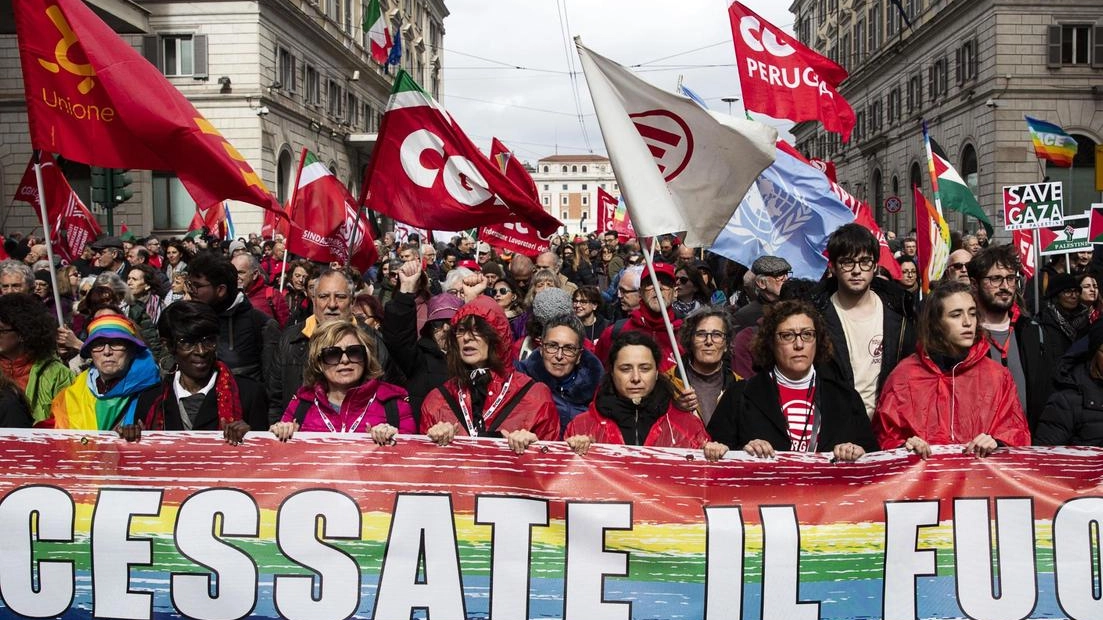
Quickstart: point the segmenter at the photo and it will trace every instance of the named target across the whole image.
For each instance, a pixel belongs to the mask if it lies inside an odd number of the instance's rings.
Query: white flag
[[[709,247],[734,214],[741,200],[758,175],[774,161],[777,131],[764,124],[704,110],[690,99],[657,88],[638,78],[624,67],[589,50],[576,37],[576,44],[610,160],[637,234],[646,237],[686,231],[686,244],[695,247]]]

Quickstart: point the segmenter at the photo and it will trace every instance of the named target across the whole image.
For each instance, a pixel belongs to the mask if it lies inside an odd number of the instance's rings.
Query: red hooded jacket
[[[607,364],[614,336],[625,331],[637,331],[645,333],[653,339],[658,345],[663,358],[660,362],[660,372],[665,372],[677,365],[670,339],[667,333],[663,319],[658,313],[652,311],[642,300],[640,305],[632,311],[619,330],[616,325],[622,325],[619,321],[606,328],[598,338],[595,353],[603,364]],[[673,311],[668,305],[667,309],[675,334],[679,331],[682,321],[675,318]]]
[[[643,444],[650,447],[669,447],[699,449],[712,440],[701,420],[696,414],[679,410],[671,404],[666,413],[657,420],[651,428]],[[588,435],[594,443],[625,445],[623,434],[615,421],[604,416],[596,410],[595,406],[592,402],[589,410],[573,419],[564,432],[564,438],[579,435]]]
[[[504,374],[492,373],[485,405],[489,408],[505,389],[499,411],[527,384],[534,383],[508,414],[507,418],[498,426],[499,431],[530,430],[542,441],[554,441],[559,439],[560,424],[558,414],[549,388],[541,383],[535,383],[527,376],[513,369],[510,352],[511,346],[511,332],[508,319],[495,301],[487,296],[481,295],[460,308],[451,321],[453,326],[469,315],[475,315],[487,321],[498,336],[497,356],[507,365]],[[424,399],[421,410],[420,433],[426,433],[435,424],[442,421],[459,424],[458,436],[469,436],[460,414],[452,408],[437,388],[430,392]],[[459,399],[460,389],[457,379],[452,377],[440,389],[446,390],[453,399]],[[485,421],[487,428],[496,423],[495,412],[490,412]]]
[[[873,420],[874,433],[883,450],[901,448],[909,437],[917,436],[934,445],[967,444],[982,432],[1009,446],[1027,446],[1031,444],[1030,432],[1018,398],[1017,388],[1010,372],[999,363],[988,357],[989,343],[980,339],[970,350],[966,358],[948,371],[944,371],[921,349],[903,360],[888,377],[881,393]]]

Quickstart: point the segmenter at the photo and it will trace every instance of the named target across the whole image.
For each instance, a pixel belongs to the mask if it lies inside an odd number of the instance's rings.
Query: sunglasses
[[[495,296],[504,295],[510,294],[512,291],[508,288],[497,288],[493,289],[493,293]]]
[[[355,364],[363,363],[366,359],[367,354],[366,347],[358,344],[343,348],[335,346],[323,348],[321,351],[321,361],[327,365],[336,365],[340,363],[344,357],[347,357],[350,363]]]
[[[680,276],[676,278],[677,283],[682,284],[684,284],[690,282],[690,278],[686,276]]]

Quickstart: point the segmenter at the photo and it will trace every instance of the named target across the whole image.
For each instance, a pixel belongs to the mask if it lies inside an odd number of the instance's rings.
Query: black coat
[[[1056,390],[1050,396],[1033,433],[1033,444],[1038,445],[1071,445],[1103,447],[1103,381],[1093,378],[1090,373],[1091,355],[1063,358],[1054,378]]]
[[[420,419],[421,404],[428,393],[448,380],[446,357],[431,337],[420,338],[417,331],[416,299],[413,294],[397,292],[385,306],[382,330],[382,337],[393,358],[396,368],[406,376],[407,380],[403,385],[408,391],[410,404],[416,418]]]
[[[733,449],[740,449],[753,439],[767,440],[777,451],[789,451],[791,447],[786,421],[781,410],[779,390],[771,373],[763,372],[747,380],[734,382],[720,399],[707,428],[714,441],[726,444]],[[816,372],[815,401],[816,411],[823,417],[817,442],[817,452],[832,451],[837,444],[856,443],[869,453],[880,449],[875,438],[861,398],[849,384],[837,380],[822,372]]]
[[[151,419],[151,409],[162,392],[167,396],[162,401],[164,417],[164,429],[170,431],[180,431],[184,430],[178,403],[173,391],[174,375],[169,375],[159,384],[145,390],[139,394],[136,409],[136,419],[145,421]],[[251,431],[267,431],[269,427],[267,412],[267,401],[262,385],[246,377],[235,376],[242,407],[242,419],[250,425]],[[212,388],[206,395],[200,408],[193,430],[219,430],[216,389]]]
[[[27,401],[19,389],[14,387],[0,389],[0,428],[31,428],[34,422]]]

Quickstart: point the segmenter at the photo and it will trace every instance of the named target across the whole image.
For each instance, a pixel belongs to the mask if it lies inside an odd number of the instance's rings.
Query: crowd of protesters
[[[114,431],[129,441],[140,441],[144,430],[218,431],[233,445],[261,432],[292,442],[297,432],[362,433],[380,445],[393,444],[397,435],[422,434],[442,446],[461,436],[497,437],[519,455],[540,442],[563,441],[582,456],[596,443],[691,448],[716,461],[733,449],[767,460],[780,452],[823,452],[844,463],[874,451],[901,448],[926,458],[934,445],[953,445],[982,458],[1007,445],[1103,445],[1103,307],[1092,252],[1063,257],[1039,268],[1037,282],[1026,280],[1017,250],[991,242],[983,231],[956,239],[943,277],[924,294],[914,237],[890,240],[902,275],[895,280],[881,263],[881,245],[867,229],[852,223],[835,230],[827,244],[828,269],[819,281],[794,279],[786,259],[763,255],[746,267],[663,236],[649,265],[639,241],[612,233],[553,237],[550,250],[527,257],[460,234],[445,245],[415,238],[399,244],[389,232],[376,242],[380,260],[365,272],[286,255],[283,240],[239,239],[228,243],[198,235],[180,239],[100,237],[53,279],[44,246],[31,237],[6,240],[8,259],[0,263],[0,426]]]

